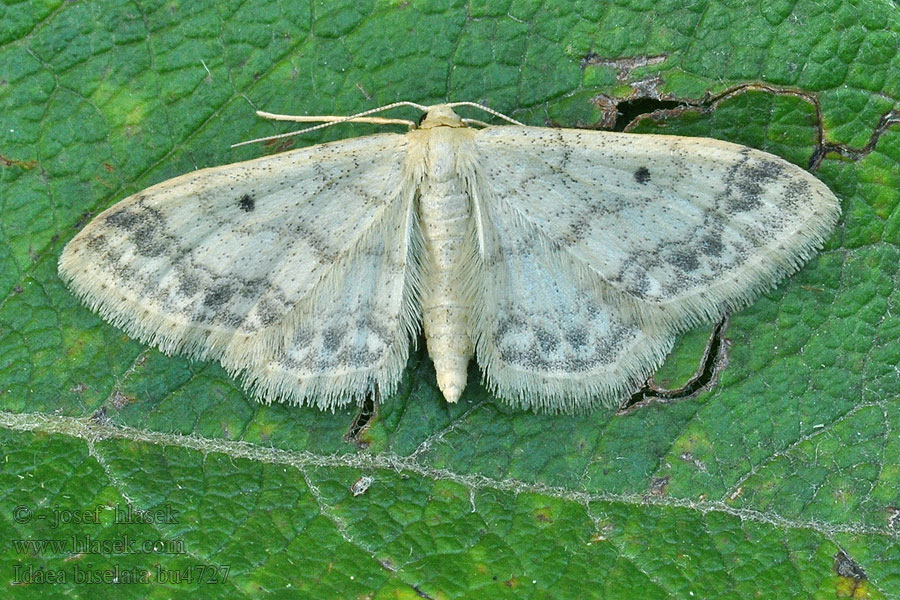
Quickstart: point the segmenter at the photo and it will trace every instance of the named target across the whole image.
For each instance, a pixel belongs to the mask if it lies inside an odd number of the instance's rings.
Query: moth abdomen
[[[472,226],[471,204],[465,180],[456,170],[454,153],[441,152],[440,146],[431,146],[426,161],[428,169],[421,185],[418,206],[426,257],[424,296],[422,301],[424,331],[428,350],[434,362],[438,386],[447,400],[456,402],[466,385],[468,363],[473,353],[473,345],[469,332],[473,301],[470,284],[466,286],[469,230]],[[446,178],[450,166],[454,175]]]

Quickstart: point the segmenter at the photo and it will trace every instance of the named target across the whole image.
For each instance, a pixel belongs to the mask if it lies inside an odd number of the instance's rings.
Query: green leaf
[[[584,598],[900,598],[900,206],[900,9],[890,0],[734,2],[694,1],[546,2],[143,2],[34,0],[0,6],[0,389],[2,581],[16,598],[170,598],[193,592],[204,598]],[[584,416],[537,415],[513,410],[486,394],[473,364],[467,391],[455,407],[441,400],[427,354],[414,351],[397,395],[387,398],[361,430],[356,408],[330,412],[252,402],[218,365],[167,357],[134,341],[83,307],[56,277],[56,260],[63,246],[91,216],[143,187],[192,170],[274,152],[263,144],[231,149],[234,142],[290,129],[255,117],[255,108],[297,114],[347,114],[395,101],[480,101],[532,125],[593,126],[616,103],[629,130],[715,137],[761,148],[809,168],[842,199],[843,218],[823,251],[794,276],[728,321],[708,362],[702,360],[712,326],[688,333],[655,382],[674,393],[665,403],[647,396],[626,412],[600,411]],[[300,136],[299,146],[368,133],[373,126],[347,125]]]

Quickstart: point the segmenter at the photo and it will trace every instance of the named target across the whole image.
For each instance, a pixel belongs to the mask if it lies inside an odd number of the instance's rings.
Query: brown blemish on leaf
[[[551,516],[549,507],[544,507],[535,511],[535,518],[538,522],[547,523],[552,523],[553,520]]]
[[[605,58],[595,53],[590,52],[581,59],[581,65],[582,69],[591,66],[603,66],[613,68],[616,72],[617,81],[621,83],[627,83],[632,71],[640,67],[650,66],[663,63],[668,57],[666,54],[654,55],[649,56],[645,55],[617,58]],[[635,82],[631,82],[633,86]]]
[[[133,403],[136,399],[132,397],[126,395],[117,389],[113,393],[110,399],[110,404],[117,410],[121,409],[128,404]]]
[[[650,495],[657,497],[662,497],[666,495],[668,485],[670,481],[670,477],[668,475],[663,477],[656,478],[651,482],[650,489]]]
[[[603,115],[600,121],[594,125],[600,128],[609,129],[614,127],[619,116],[618,105],[618,101],[606,95],[598,95],[590,99],[591,103],[597,108],[601,110]]]
[[[838,577],[835,585],[837,598],[844,598],[861,599],[869,597],[868,590],[868,582],[867,577],[864,571],[845,551],[841,550],[835,555],[834,564],[834,569]]]
[[[19,167],[27,170],[36,167],[37,162],[33,160],[23,160],[11,159],[4,156],[0,154],[0,166],[9,167]]]
[[[886,507],[887,517],[888,526],[892,529],[896,528],[899,523],[900,525],[900,508],[893,506]]]

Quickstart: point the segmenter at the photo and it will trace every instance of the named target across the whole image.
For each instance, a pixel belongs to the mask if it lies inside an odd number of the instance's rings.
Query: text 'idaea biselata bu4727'
[[[261,400],[282,400],[328,408],[360,401],[377,386],[387,395],[395,389],[407,359],[411,339],[422,327],[441,391],[449,402],[456,402],[466,385],[468,361],[475,356],[493,393],[517,406],[570,413],[612,403],[634,392],[662,362],[680,331],[741,307],[797,269],[819,248],[841,214],[838,199],[814,176],[775,155],[712,139],[507,125],[472,128],[448,105],[428,106],[422,124],[405,134],[385,133],[333,142],[187,174],[152,186],[101,213],[66,245],[59,262],[60,275],[90,307],[131,335],[165,352],[218,360]]]

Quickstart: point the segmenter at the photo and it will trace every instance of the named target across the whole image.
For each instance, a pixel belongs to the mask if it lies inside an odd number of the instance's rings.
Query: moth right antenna
[[[467,106],[477,108],[497,117],[505,120],[515,125],[524,126],[524,124],[500,112],[478,103],[466,101],[457,102],[451,103],[447,106],[453,107],[460,106]]]

